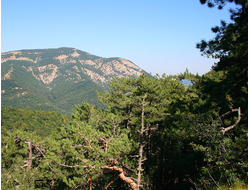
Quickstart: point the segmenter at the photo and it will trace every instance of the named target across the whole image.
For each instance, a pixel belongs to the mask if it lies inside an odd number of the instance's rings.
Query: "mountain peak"
[[[53,87],[49,85],[54,81],[54,79],[61,75],[59,70],[68,67],[65,71],[69,77],[75,75],[74,79],[76,83],[77,82],[82,80],[81,73],[88,75],[94,82],[100,85],[104,85],[108,83],[114,77],[125,77],[132,76],[137,77],[143,73],[144,71],[140,68],[130,61],[123,58],[104,58],[90,54],[86,52],[72,48],[59,48],[55,49],[47,49],[27,50],[13,51],[2,54],[1,62],[2,64],[8,61],[25,61],[30,62],[35,64],[27,66],[22,65],[27,71],[31,73],[37,80],[41,80],[50,89]]]
[[[32,94],[37,99],[37,92],[40,93],[38,99],[48,105],[55,106],[68,112],[68,104],[71,105],[70,111],[71,111],[73,102],[75,104],[81,103],[82,101],[91,99],[95,102],[93,95],[96,100],[95,90],[103,91],[108,89],[107,84],[111,81],[113,77],[126,78],[130,76],[136,77],[146,72],[130,61],[123,58],[116,57],[108,58],[104,58],[73,48],[64,48],[48,49],[37,49],[13,51],[2,53],[1,59],[2,73],[2,106],[13,106],[14,100],[18,101],[15,106],[21,108],[25,107],[25,103],[20,106],[20,102],[22,98],[24,99]],[[78,93],[76,98],[72,101],[68,94],[75,94]],[[61,97],[65,97],[72,102],[70,103],[66,103]],[[61,100],[66,105],[59,105]]]

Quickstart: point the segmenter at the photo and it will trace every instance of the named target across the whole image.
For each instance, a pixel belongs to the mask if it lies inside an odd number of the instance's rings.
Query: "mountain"
[[[55,49],[44,49],[24,50],[7,52],[1,54],[1,98],[2,107],[12,107],[59,112],[65,114],[70,114],[75,105],[80,104],[86,100],[90,103],[99,106],[103,106],[98,101],[95,91],[103,92],[108,89],[108,84],[112,79],[114,77],[136,77],[146,72],[130,61],[122,58],[102,58],[74,48],[59,48]]]

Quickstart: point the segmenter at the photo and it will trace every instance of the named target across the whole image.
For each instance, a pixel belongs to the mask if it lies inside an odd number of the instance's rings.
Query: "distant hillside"
[[[133,63],[132,62],[122,58],[104,58],[97,56],[72,48],[59,48],[57,49],[45,49],[27,50],[13,51],[5,53],[2,53],[1,60],[1,87],[2,107],[12,107],[52,111],[60,112],[64,114],[70,114],[75,105],[85,101],[86,100],[91,104],[102,106],[98,101],[95,91],[102,92],[109,89],[107,85],[112,79],[112,77],[129,77],[127,76],[137,77],[146,71],[144,71]]]
[[[1,110],[1,132],[2,134],[9,133],[6,131],[13,131],[21,128],[25,131],[34,131],[39,135],[44,137],[50,135],[52,130],[53,130],[63,122],[63,120],[70,120],[71,118],[70,116],[66,116],[60,113],[43,111],[36,110],[32,110],[16,108],[7,107],[7,108],[2,107]]]

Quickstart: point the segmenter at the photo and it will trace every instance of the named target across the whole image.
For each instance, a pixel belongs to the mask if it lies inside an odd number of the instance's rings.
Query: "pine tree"
[[[95,189],[101,189],[105,186],[122,187],[126,189],[126,187],[134,187],[136,184],[129,177],[134,176],[133,160],[128,157],[133,149],[133,141],[129,140],[126,129],[122,129],[119,127],[120,123],[120,118],[109,111],[104,111],[95,109],[90,105],[85,102],[80,106],[76,106],[76,110],[74,110],[73,120],[60,127],[56,133],[55,139],[48,148],[47,157],[52,162],[52,166],[58,175],[58,177],[65,185],[65,187],[69,187],[73,189],[80,189],[84,188]]]

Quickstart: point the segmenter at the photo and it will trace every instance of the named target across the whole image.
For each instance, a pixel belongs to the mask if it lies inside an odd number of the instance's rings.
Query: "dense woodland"
[[[23,109],[19,108],[7,107],[2,107],[1,110],[1,133],[6,135],[7,134],[14,131],[15,130],[21,129],[27,132],[36,132],[36,134],[42,137],[44,137],[50,135],[52,130],[58,126],[63,120],[69,120],[71,116],[61,114],[61,113],[52,112],[36,110]]]
[[[198,42],[197,47],[205,56],[218,58],[219,62],[214,65],[211,71],[202,76],[191,74],[188,70],[178,75],[148,76],[144,74],[137,78],[116,78],[109,84],[110,90],[103,93],[97,93],[100,102],[105,105],[108,109],[100,109],[85,102],[76,106],[69,121],[62,120],[49,136],[41,137],[35,133],[17,129],[2,135],[1,145],[2,163],[1,161],[2,189],[138,189],[222,189],[238,187],[247,188],[248,178],[248,48],[248,4],[246,0],[213,0],[201,0],[201,3],[206,4],[210,7],[217,6],[222,9],[224,4],[230,2],[238,4],[240,8],[231,11],[232,23],[228,24],[222,22],[221,26],[211,29],[217,36],[212,40]],[[184,79],[191,81],[192,85],[186,85],[180,82]]]

